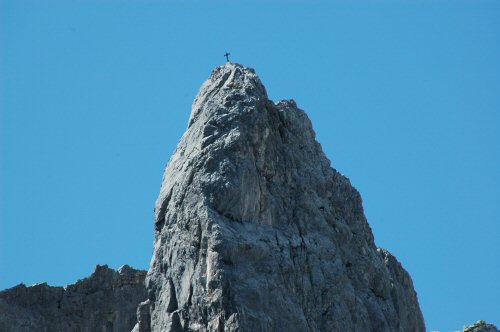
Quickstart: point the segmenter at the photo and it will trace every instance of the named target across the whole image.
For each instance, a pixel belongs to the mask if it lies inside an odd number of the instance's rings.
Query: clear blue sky
[[[336,169],[347,175],[363,195],[365,210],[378,245],[393,251],[412,276],[429,330],[452,331],[481,318],[500,325],[500,1],[314,1],[251,2],[229,1],[168,2],[164,1],[50,1],[0,1],[0,288],[46,281],[55,286],[70,283],[89,275],[97,263],[118,267],[124,263],[147,270],[153,249],[153,206],[160,187],[163,170],[187,124],[193,98],[214,67],[223,63],[225,50],[231,52],[233,60],[256,69],[273,100],[294,98],[312,119],[319,140]]]

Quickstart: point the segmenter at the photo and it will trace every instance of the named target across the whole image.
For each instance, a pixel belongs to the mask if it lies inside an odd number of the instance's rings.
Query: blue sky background
[[[294,98],[312,119],[319,140],[335,168],[347,175],[363,195],[365,210],[378,245],[391,250],[411,273],[429,330],[452,331],[481,318],[500,325],[500,15],[500,1],[314,1],[251,2],[221,1],[174,2],[156,1],[50,1],[0,0],[0,288],[46,281],[54,285],[68,284],[89,275],[97,263],[118,267],[124,263],[147,270],[153,249],[153,206],[160,187],[164,167],[186,127],[193,98],[214,67],[223,63],[225,50],[232,52],[232,60],[255,68],[273,100]]]

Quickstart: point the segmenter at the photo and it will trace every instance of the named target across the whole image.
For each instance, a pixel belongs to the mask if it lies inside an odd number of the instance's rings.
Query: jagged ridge
[[[56,287],[50,286],[45,283],[27,287],[23,284],[0,292],[0,331],[18,332],[41,331],[51,332],[66,331],[130,331],[136,323],[136,309],[139,303],[147,298],[144,283],[146,271],[136,270],[126,265],[116,271],[107,267],[98,265],[91,276],[66,287]]]

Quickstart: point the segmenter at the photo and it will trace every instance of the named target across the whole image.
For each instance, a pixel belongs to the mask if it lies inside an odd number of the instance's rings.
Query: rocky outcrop
[[[481,320],[469,326],[466,326],[463,330],[463,332],[499,332],[495,325],[486,323],[485,321]]]
[[[154,255],[146,281],[149,298],[138,308],[138,331],[425,331],[424,322],[410,276],[390,252],[376,247],[372,233],[364,214],[360,195],[347,178],[331,167],[318,142],[307,115],[291,100],[274,103],[268,99],[265,88],[253,70],[237,64],[229,63],[216,69],[204,84],[195,100],[188,127],[166,169],[156,207]]]
[[[145,272],[125,266],[116,271],[105,266],[97,266],[94,272],[91,276],[66,287],[50,287],[46,283],[28,287],[22,284],[0,292],[0,331],[19,332],[35,331],[39,332],[74,331],[84,332],[99,331],[107,332],[118,331],[130,331],[136,323],[136,309],[139,303],[146,299],[146,290],[144,286]]]

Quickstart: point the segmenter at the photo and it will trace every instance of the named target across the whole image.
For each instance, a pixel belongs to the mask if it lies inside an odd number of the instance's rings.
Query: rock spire
[[[235,63],[227,63],[213,71],[195,99],[188,127],[166,169],[155,210],[155,235],[154,254],[146,280],[148,300],[139,305],[137,331],[425,331],[424,322],[410,276],[387,250],[377,248],[370,228],[364,214],[360,195],[347,178],[332,168],[315,137],[310,120],[292,99],[273,103],[268,98],[266,90],[254,70]]]

